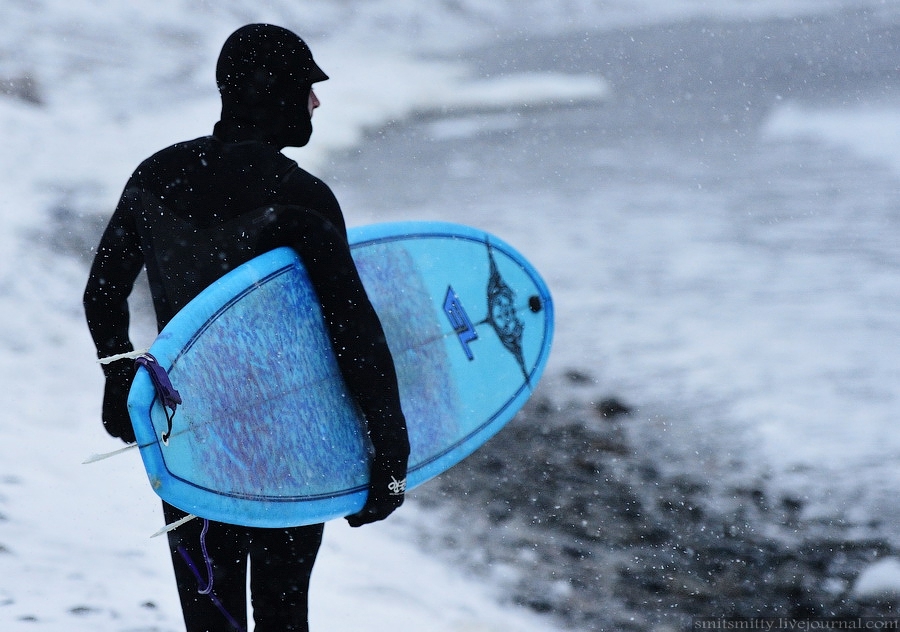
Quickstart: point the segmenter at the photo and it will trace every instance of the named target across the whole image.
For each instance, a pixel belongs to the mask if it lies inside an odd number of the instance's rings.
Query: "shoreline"
[[[897,614],[899,596],[858,595],[853,591],[860,574],[877,561],[900,555],[885,537],[857,535],[856,527],[835,516],[834,522],[803,517],[804,500],[770,494],[763,481],[746,480],[746,485],[716,492],[716,481],[706,480],[688,468],[663,468],[635,444],[631,427],[639,422],[639,411],[609,413],[610,396],[596,399],[599,403],[556,404],[568,395],[549,379],[513,421],[470,458],[411,493],[411,500],[421,514],[431,513],[418,533],[421,547],[499,585],[508,600],[576,630],[664,631],[684,629],[693,617],[856,618]]]

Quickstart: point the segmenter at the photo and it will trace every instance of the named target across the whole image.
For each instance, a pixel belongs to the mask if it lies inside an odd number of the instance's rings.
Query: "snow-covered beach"
[[[766,486],[768,494],[800,499],[806,519],[840,520],[850,531],[900,544],[894,505],[900,437],[890,426],[897,413],[900,286],[896,206],[900,167],[900,104],[896,66],[900,4],[892,2],[721,2],[713,10],[704,2],[532,2],[525,16],[517,3],[320,2],[196,3],[167,0],[145,7],[83,0],[63,4],[8,3],[0,46],[0,128],[4,142],[0,214],[0,372],[6,394],[0,418],[0,626],[5,630],[178,630],[181,619],[163,542],[149,539],[162,517],[135,454],[81,466],[87,455],[116,448],[98,423],[102,382],[79,307],[89,250],[131,170],[147,155],[172,142],[208,133],[219,112],[212,73],[218,47],[230,31],[249,20],[282,23],[305,35],[332,80],[323,85],[312,145],[290,155],[333,185],[351,223],[421,218],[468,222],[499,234],[530,256],[550,281],[558,303],[559,331],[549,370],[556,406],[613,392],[636,408],[627,431],[636,447],[668,469],[723,482],[716,494],[738,479]],[[555,621],[504,605],[504,590],[417,548],[410,533],[431,527],[427,506],[413,502],[395,522],[360,530],[332,524],[313,580],[312,629],[553,630]],[[875,584],[900,585],[889,563],[880,565]],[[583,370],[592,387],[574,387],[559,376]],[[723,82],[708,88],[699,50],[709,51],[709,75]],[[146,322],[137,322],[136,342],[153,336]],[[734,87],[749,76],[753,90]]]

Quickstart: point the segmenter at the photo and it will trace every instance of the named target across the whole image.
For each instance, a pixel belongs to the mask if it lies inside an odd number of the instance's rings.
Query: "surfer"
[[[144,161],[131,176],[96,251],[83,299],[87,321],[100,358],[131,352],[128,299],[140,270],[145,267],[160,331],[181,307],[223,274],[258,255],[280,246],[293,246],[302,259],[318,295],[341,372],[365,417],[374,452],[368,496],[363,510],[346,518],[353,527],[383,519],[403,503],[409,445],[393,362],[380,323],[366,295],[351,257],[342,210],[329,187],[280,152],[285,147],[304,147],[311,137],[313,112],[320,104],[312,85],[327,79],[304,41],[291,31],[273,25],[253,24],[238,29],[226,40],[217,62],[216,78],[222,101],[221,117],[211,135],[167,147]],[[307,631],[308,582],[323,534],[323,524],[283,529],[253,528],[195,519],[168,533],[171,555],[188,632],[247,629],[247,559],[256,631]],[[132,360],[118,360],[104,366],[105,386],[101,419],[108,433],[127,442],[135,441],[125,402],[134,372]],[[167,524],[186,517],[184,512],[163,502]]]

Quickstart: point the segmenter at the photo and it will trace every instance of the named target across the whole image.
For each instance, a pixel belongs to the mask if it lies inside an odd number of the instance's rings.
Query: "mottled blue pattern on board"
[[[335,417],[354,417],[354,408],[343,387],[334,355],[320,351],[330,347],[317,301],[302,268],[296,267],[245,295],[217,317],[194,341],[191,349],[176,362],[170,377],[187,396],[175,425],[191,424],[194,436],[193,444],[174,436],[166,451],[166,462],[173,474],[204,488],[225,490],[242,497],[291,497],[328,492],[338,486],[351,488],[366,482],[366,450],[358,433],[352,433],[346,424],[335,424]],[[190,398],[191,393],[216,393],[210,398]],[[337,443],[345,459],[334,460]],[[302,459],[290,456],[304,454]]]

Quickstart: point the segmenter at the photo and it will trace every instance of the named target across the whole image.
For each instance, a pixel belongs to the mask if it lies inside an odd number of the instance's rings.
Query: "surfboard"
[[[297,255],[290,248],[278,248],[227,273],[183,308],[158,336],[149,350],[182,398],[174,414],[163,404],[147,368],[139,367],[129,395],[128,406],[145,469],[153,490],[170,504],[201,517],[247,526],[286,527],[320,522],[358,512],[366,498],[370,449],[361,417],[341,377],[313,288]],[[497,433],[517,412],[532,393],[549,359],[554,321],[552,297],[539,273],[517,250],[494,235],[463,225],[435,222],[402,222],[369,225],[349,230],[351,250],[368,295],[382,323],[395,362],[411,447],[406,489],[412,489],[458,463]]]

